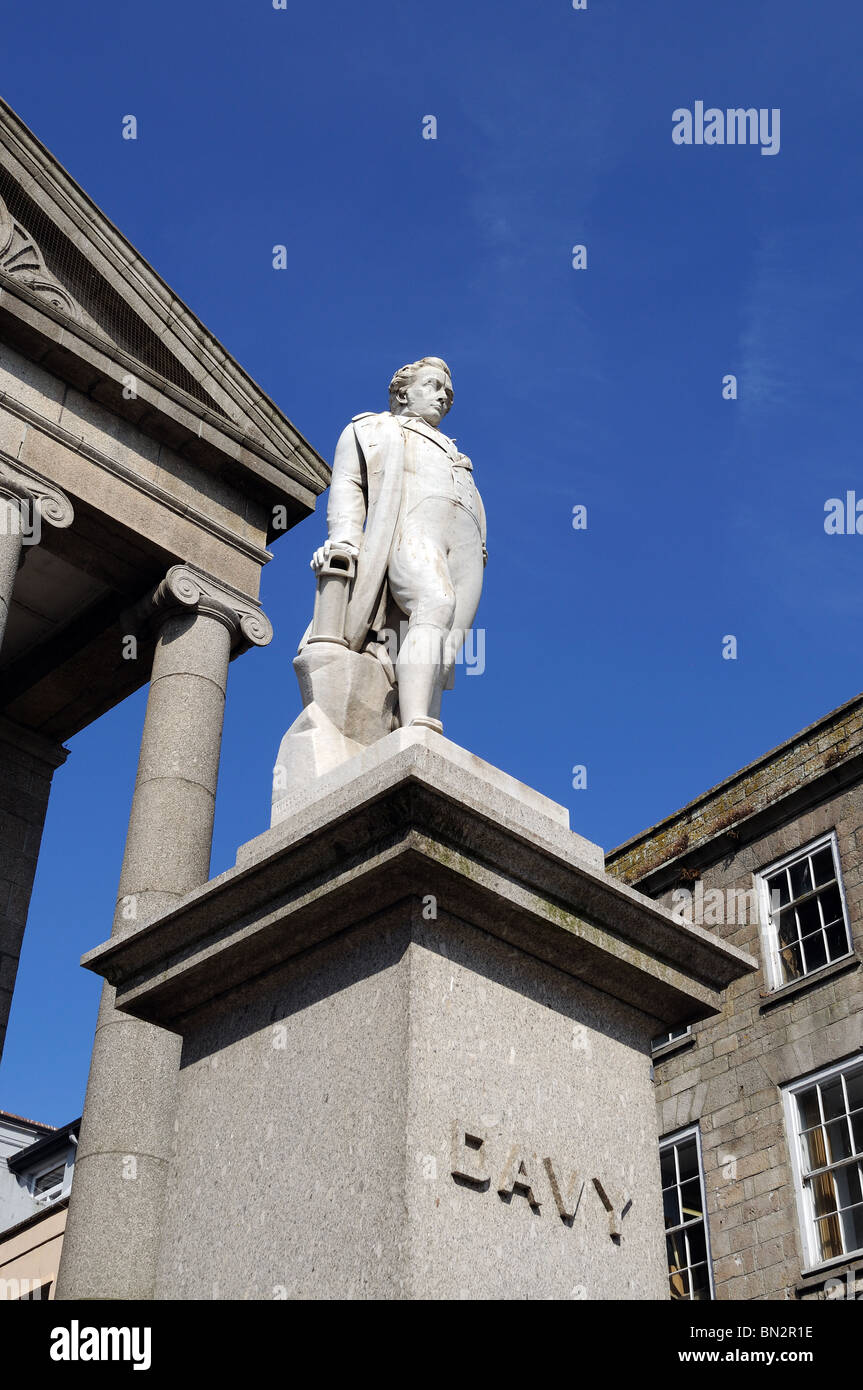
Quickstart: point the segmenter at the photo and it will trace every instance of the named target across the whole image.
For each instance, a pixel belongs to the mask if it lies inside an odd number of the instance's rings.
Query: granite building
[[[53,1299],[64,1235],[80,1127],[79,1118],[57,1127],[0,1111],[0,1302]]]
[[[0,1043],[2,1047],[53,773],[68,757],[63,742],[150,680],[167,625],[183,610],[196,629],[200,675],[224,686],[229,661],[272,635],[258,601],[261,568],[272,557],[266,546],[310,513],[330,474],[322,459],[9,108],[0,100],[0,769]],[[192,872],[206,878],[209,852],[209,791],[199,788],[182,806],[164,807],[166,829],[179,844],[187,834],[199,839],[201,862]],[[173,718],[196,722],[195,704],[175,681]],[[209,774],[217,764],[221,720],[207,725]]]
[[[863,933],[863,697],[858,696],[607,856],[607,871],[665,904],[681,921],[698,923],[759,959],[761,969],[729,984],[720,1014],[655,1039],[654,1051],[670,1293],[672,1299],[813,1299],[859,1296],[863,1271]]]
[[[226,689],[230,661],[271,639],[272,628],[258,601],[261,570],[272,556],[267,546],[312,512],[330,470],[308,442],[5,104],[0,102],[0,835],[0,1049],[3,1041],[53,774],[67,756],[64,742],[135,690],[149,683],[149,697],[114,924],[117,934],[139,928],[208,875]],[[64,1245],[99,1235],[115,1249],[131,1241],[127,1267],[133,1280],[147,1261],[131,1253],[141,1205],[159,1199],[171,1137],[174,1038],[117,1016],[108,989],[103,995],[90,1074],[111,1103],[85,1108]],[[108,1191],[115,1205],[101,1224],[75,1217],[89,1190]],[[139,1164],[138,1181],[126,1182],[116,1152]]]

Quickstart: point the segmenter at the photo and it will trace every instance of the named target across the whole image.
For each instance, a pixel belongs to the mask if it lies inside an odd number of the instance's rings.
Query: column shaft
[[[21,556],[22,543],[21,528],[21,509],[17,500],[0,495],[0,648],[2,646],[13,590]]]
[[[106,985],[101,1002],[58,1284],[59,1298],[151,1299],[168,1164],[172,1152],[174,1104],[181,1040],[179,1036],[114,1010],[114,990]],[[231,633],[224,621],[209,614],[175,610],[164,621],[157,641],[136,782],[112,934],[134,932],[170,909],[185,892],[206,881],[208,876]]]
[[[0,1056],[2,1051],[47,808],[53,773],[65,760],[68,752],[53,741],[0,717],[0,820],[2,827],[0,838]]]
[[[0,1054],[3,1045],[33,881],[53,770],[65,760],[66,752],[51,741],[5,720],[0,721],[0,801],[3,823],[0,847],[0,902],[5,905],[0,913]],[[46,479],[21,465],[14,466],[0,457],[0,650],[3,644],[26,535],[29,547],[39,543],[43,524],[63,528],[72,524],[74,513],[69,498]]]

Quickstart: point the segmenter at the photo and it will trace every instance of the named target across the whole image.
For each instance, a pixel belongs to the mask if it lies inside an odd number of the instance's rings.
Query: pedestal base
[[[426,730],[400,730],[322,783],[323,795],[241,850],[237,865],[153,926],[91,954],[87,961],[118,986],[118,1006],[183,1033],[176,1154],[171,1171],[157,1278],[158,1298],[503,1298],[654,1299],[668,1295],[649,1039],[663,1029],[717,1010],[721,986],[753,965],[750,959],[604,875],[594,847],[565,828],[566,812]]]

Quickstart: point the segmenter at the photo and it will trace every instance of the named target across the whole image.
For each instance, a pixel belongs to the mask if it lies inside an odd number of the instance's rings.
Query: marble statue
[[[399,726],[424,726],[442,733],[441,693],[452,686],[455,661],[477,612],[487,554],[485,515],[470,461],[438,427],[454,401],[450,370],[440,358],[427,357],[397,370],[389,386],[389,411],[356,415],[340,436],[335,453],[327,514],[328,538],[310,561],[317,580],[315,614],[294,663],[305,708],[282,740],[274,778],[274,820],[292,785],[328,771]]]

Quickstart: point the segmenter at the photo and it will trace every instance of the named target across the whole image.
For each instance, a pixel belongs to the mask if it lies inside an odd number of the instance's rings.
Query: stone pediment
[[[186,432],[200,452],[201,439],[217,456],[223,448],[238,463],[251,451],[269,467],[288,474],[313,497],[327,485],[330,472],[321,457],[61,167],[6,104],[0,101],[0,330],[9,341],[71,383],[160,437]],[[128,401],[123,388],[130,375],[135,378],[136,400]]]
[[[0,197],[0,273],[27,287],[35,295],[41,297],[58,311],[77,321],[83,317],[81,309],[74,299],[49,272],[36,240],[14,216]],[[98,325],[90,319],[91,326],[98,330]]]

